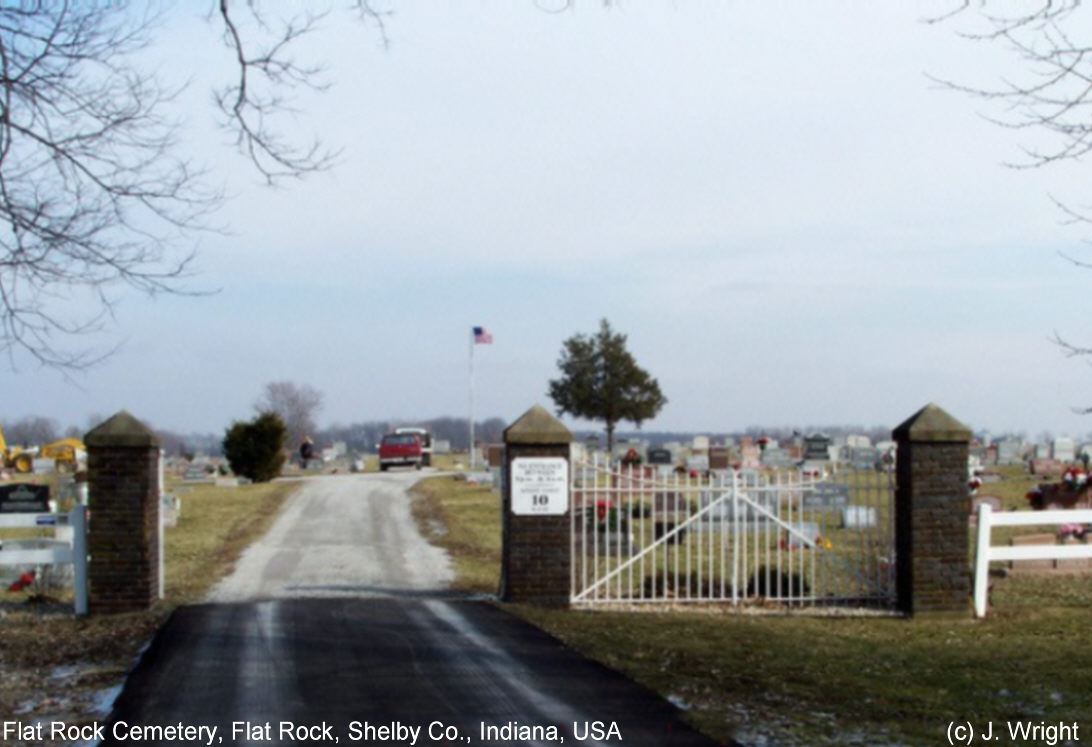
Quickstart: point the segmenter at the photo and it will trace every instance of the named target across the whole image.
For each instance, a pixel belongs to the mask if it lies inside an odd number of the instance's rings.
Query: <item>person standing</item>
[[[315,451],[313,442],[310,436],[304,436],[299,449],[300,455],[301,469],[306,470],[310,461],[315,458]]]

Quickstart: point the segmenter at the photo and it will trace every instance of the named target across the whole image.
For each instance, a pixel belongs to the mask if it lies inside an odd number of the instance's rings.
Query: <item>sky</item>
[[[319,425],[468,415],[472,380],[475,417],[513,420],[535,403],[553,407],[546,393],[565,338],[595,332],[602,317],[626,336],[635,360],[657,378],[669,402],[644,429],[729,432],[753,426],[895,425],[933,401],[977,431],[1084,436],[1092,431],[1092,418],[1072,411],[1092,404],[1092,370],[1050,341],[1055,332],[1078,344],[1091,344],[1086,275],[1060,255],[1083,256],[1092,227],[1066,224],[1050,196],[1085,204],[1090,164],[1066,163],[1040,170],[1009,167],[1033,134],[996,126],[989,104],[940,86],[929,76],[987,85],[1021,69],[1004,51],[959,37],[967,22],[923,23],[951,3],[793,2],[580,2],[560,13],[552,0],[468,3],[399,2],[386,22],[386,45],[376,27],[336,9],[296,52],[298,59],[323,63],[329,91],[298,95],[291,133],[341,150],[334,169],[270,190],[216,127],[209,90],[230,75],[228,54],[202,11],[175,6],[161,27],[153,56],[165,76],[190,83],[176,104],[186,126],[181,147],[203,161],[229,196],[216,218],[231,230],[194,236],[200,273],[190,284],[210,295],[149,297],[119,289],[115,321],[93,344],[119,347],[107,360],[70,378],[17,360],[0,420],[40,414],[79,427],[124,408],[154,427],[184,432],[221,432],[235,420],[249,418],[266,382],[286,380],[313,386],[325,395]],[[492,332],[494,344],[470,346],[475,324]],[[268,2],[270,12],[297,12],[303,4]]]

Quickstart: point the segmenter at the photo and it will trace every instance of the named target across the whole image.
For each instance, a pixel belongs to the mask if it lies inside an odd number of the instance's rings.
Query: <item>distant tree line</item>
[[[374,451],[382,436],[398,427],[414,426],[428,428],[434,441],[439,440],[449,441],[454,452],[468,450],[469,428],[467,418],[438,417],[430,419],[385,420],[361,422],[347,425],[335,424],[317,431],[315,439],[320,446],[343,441],[351,451],[364,452]],[[500,443],[503,438],[503,431],[509,424],[499,416],[483,420],[475,420],[475,438],[481,443]]]

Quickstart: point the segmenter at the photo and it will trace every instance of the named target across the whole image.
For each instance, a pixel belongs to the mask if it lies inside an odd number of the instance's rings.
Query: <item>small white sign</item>
[[[517,515],[561,515],[566,513],[568,509],[569,473],[567,460],[561,457],[524,457],[511,460],[511,512]]]

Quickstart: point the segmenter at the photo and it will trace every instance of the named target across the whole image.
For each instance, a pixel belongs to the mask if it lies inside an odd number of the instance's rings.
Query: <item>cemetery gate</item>
[[[572,533],[571,602],[577,605],[717,602],[732,604],[895,606],[894,486],[892,472],[867,470],[840,472],[832,475],[798,470],[764,471],[715,471],[700,475],[658,466],[612,466],[598,454],[588,461],[574,461],[570,472]]]

